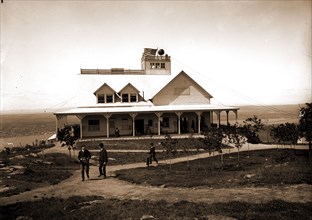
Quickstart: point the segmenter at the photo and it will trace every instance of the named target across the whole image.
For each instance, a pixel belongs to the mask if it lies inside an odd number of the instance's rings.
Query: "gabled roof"
[[[135,91],[139,93],[140,91],[130,83],[127,84],[127,85],[122,88],[119,92],[121,92],[128,87],[130,87],[135,90]]]
[[[188,78],[188,80],[192,82],[192,84],[193,84],[199,89],[202,94],[209,97],[209,98],[213,98],[214,97],[210,94],[201,86],[187,74],[182,70],[178,75],[177,75],[163,87],[150,99],[153,99],[155,97],[160,93],[166,88],[170,86],[174,81],[178,80],[182,75]]]
[[[93,94],[96,95],[97,92],[104,87],[106,87],[113,91],[115,93],[117,92],[106,83],[105,83],[97,89]]]

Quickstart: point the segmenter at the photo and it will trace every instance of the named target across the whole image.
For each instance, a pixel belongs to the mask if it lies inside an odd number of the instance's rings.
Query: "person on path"
[[[147,164],[149,167],[149,164],[152,164],[152,159],[154,159],[154,160],[158,165],[158,160],[156,158],[156,151],[153,143],[150,144],[149,158],[147,160]]]
[[[98,177],[104,176],[105,179],[106,177],[106,167],[108,160],[107,152],[105,148],[104,149],[104,144],[102,143],[100,143],[99,146],[101,150],[100,149],[99,160],[99,173],[100,173]]]
[[[84,173],[86,172],[87,177],[89,180],[89,161],[91,157],[91,156],[90,152],[86,149],[85,150],[85,145],[82,145],[80,152],[79,150],[78,158],[81,164],[82,181],[86,180],[85,179]]]

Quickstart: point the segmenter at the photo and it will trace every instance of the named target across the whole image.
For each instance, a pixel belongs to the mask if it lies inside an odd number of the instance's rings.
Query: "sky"
[[[234,1],[104,1],[63,1],[41,0],[31,1],[5,0],[1,5],[1,112],[23,110],[45,110],[67,108],[79,106],[83,101],[80,92],[86,88],[80,74],[80,68],[92,68],[107,69],[118,67],[129,69],[141,69],[140,62],[143,48],[162,48],[172,57],[172,74],[177,74],[182,70],[200,80],[210,94],[214,96],[213,102],[228,105],[250,105],[295,104],[312,102],[311,31],[311,1],[281,1]]]

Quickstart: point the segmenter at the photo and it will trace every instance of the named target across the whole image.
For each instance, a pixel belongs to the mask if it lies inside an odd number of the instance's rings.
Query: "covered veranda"
[[[235,116],[234,120],[237,122],[239,107],[216,106],[208,104],[210,105],[185,105],[163,106],[156,106],[152,105],[146,106],[134,106],[112,107],[83,107],[61,112],[54,113],[56,116],[56,130],[60,129],[67,124],[67,116],[75,116],[79,119],[80,129],[80,139],[99,138],[115,138],[114,133],[116,125],[121,125],[125,119],[129,118],[129,125],[125,126],[126,128],[121,131],[121,136],[136,137],[141,137],[145,135],[149,136],[153,135],[154,138],[163,136],[167,134],[182,136],[187,133],[200,135],[205,128],[209,128],[213,126],[218,127],[221,125],[221,114],[226,114],[225,124],[229,124],[230,113],[233,112]],[[99,120],[98,130],[91,132],[87,120],[96,118]],[[150,125],[147,129],[151,131],[147,134],[146,129],[141,127]],[[143,132],[137,132],[141,129]],[[142,121],[142,126],[139,122]]]

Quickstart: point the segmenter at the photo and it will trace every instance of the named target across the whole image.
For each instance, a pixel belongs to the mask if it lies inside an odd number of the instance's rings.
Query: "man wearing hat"
[[[106,166],[108,161],[107,152],[105,148],[104,149],[104,144],[102,143],[100,143],[99,146],[101,150],[100,149],[99,160],[99,171],[100,175],[98,177],[104,176],[105,179],[106,177]]]

